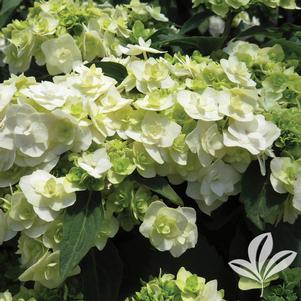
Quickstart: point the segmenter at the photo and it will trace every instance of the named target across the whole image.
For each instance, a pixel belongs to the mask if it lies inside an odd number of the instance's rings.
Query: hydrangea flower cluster
[[[139,39],[147,39],[160,28],[167,25],[168,19],[160,12],[160,7],[152,7],[137,0],[133,0],[127,5],[119,5],[115,7],[108,4],[98,5],[93,1],[82,2],[71,0],[53,0],[45,2],[35,2],[34,7],[30,9],[28,16],[24,21],[16,20],[3,29],[0,35],[0,50],[4,55],[4,63],[8,64],[11,73],[20,73],[29,69],[33,57],[39,66],[46,65],[48,73],[52,75],[62,73],[69,73],[74,65],[83,61],[91,61],[96,58],[122,55],[123,46],[132,43],[136,44]]]
[[[204,5],[209,8],[215,13],[220,16],[225,17],[230,10],[238,10],[245,9],[254,4],[261,4],[271,8],[281,7],[287,9],[297,9],[296,0],[227,0],[223,1],[215,0],[193,0],[194,7],[197,7],[201,5]]]
[[[223,297],[224,295],[223,290],[218,290],[217,286],[218,284],[216,280],[206,281],[207,280],[195,274],[193,274],[182,267],[175,276],[171,274],[165,274],[161,275],[157,278],[155,278],[144,284],[140,291],[136,293],[133,297],[127,298],[126,301],[144,301],[167,300],[192,301],[224,301]]]
[[[159,251],[169,250],[173,256],[179,256],[188,248],[194,247],[197,241],[197,235],[195,211],[191,208],[169,208],[148,190],[137,186],[134,181],[125,179],[136,171],[143,177],[167,176],[172,184],[188,183],[186,193],[197,202],[201,210],[209,214],[231,196],[239,193],[241,176],[252,160],[259,159],[264,172],[264,161],[268,155],[273,157],[272,145],[280,136],[280,129],[272,122],[265,118],[265,107],[279,106],[278,99],[282,90],[273,90],[272,99],[265,103],[271,86],[269,69],[279,64],[280,46],[261,49],[254,45],[245,43],[228,45],[229,57],[218,63],[197,53],[190,57],[177,54],[173,57],[141,59],[134,55],[118,60],[126,66],[128,75],[118,87],[116,80],[103,74],[101,68],[95,67],[77,66],[72,73],[54,77],[52,82],[48,81],[36,82],[33,77],[13,76],[1,85],[3,94],[1,137],[1,171],[0,182],[3,198],[1,214],[1,242],[12,238],[20,230],[19,247],[22,265],[28,269],[20,276],[21,281],[35,280],[48,287],[55,287],[63,280],[59,276],[58,262],[64,209],[76,203],[76,191],[84,190],[101,191],[104,199],[102,223],[95,244],[100,250],[104,248],[106,241],[117,233],[119,225],[126,230],[131,230],[133,226],[141,223],[140,230]],[[261,64],[263,55],[267,57],[261,90],[252,73],[253,66]],[[291,67],[285,70],[294,80],[299,80]],[[14,187],[12,194],[6,191],[9,186]],[[242,48],[249,50],[241,57]],[[298,202],[294,201],[294,207],[298,210]],[[43,271],[49,268],[46,278]],[[27,250],[37,250],[29,254]],[[285,69],[285,64],[279,65]]]

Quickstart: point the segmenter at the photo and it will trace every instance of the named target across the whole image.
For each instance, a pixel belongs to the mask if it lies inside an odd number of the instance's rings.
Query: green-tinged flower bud
[[[21,254],[21,262],[22,266],[27,267],[28,267],[35,263],[41,257],[42,257],[47,250],[43,244],[41,240],[31,238],[24,234],[21,234],[21,235],[18,242],[18,249],[17,254]]]

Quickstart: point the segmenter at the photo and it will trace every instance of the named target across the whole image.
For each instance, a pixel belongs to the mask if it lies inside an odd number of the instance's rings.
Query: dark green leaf
[[[195,14],[188,20],[183,24],[180,30],[180,34],[184,34],[196,28],[208,17],[212,14],[210,11],[204,11],[206,12],[202,12]]]
[[[236,35],[235,39],[239,39],[243,37],[245,38],[250,37],[254,37],[254,35],[262,35],[265,37],[270,38],[274,38],[281,37],[281,33],[279,29],[280,28],[273,27],[257,26],[253,26],[241,32],[237,35]]]
[[[151,190],[156,193],[171,201],[173,203],[180,206],[183,206],[183,202],[182,200],[170,185],[166,179],[162,177],[157,177],[148,179],[135,175],[134,180],[150,189]]]
[[[9,18],[15,9],[21,4],[22,0],[3,0],[0,12],[0,28],[4,26],[7,22]]]
[[[112,62],[107,62],[98,61],[94,62],[91,63],[93,63],[98,67],[102,68],[104,74],[117,80],[118,83],[121,83],[127,75],[127,71],[125,67],[122,65],[118,63]]]
[[[1,8],[0,15],[2,15],[9,11],[10,11],[14,9],[19,5],[21,4],[22,0],[3,0]]]
[[[63,237],[60,247],[61,252],[60,261],[60,271],[63,278],[67,277],[71,272],[79,263],[81,260],[95,244],[96,235],[99,228],[102,214],[100,208],[99,201],[95,201],[92,197],[92,193],[82,192],[78,194],[78,199],[75,205],[67,208],[64,216]]]
[[[269,176],[263,177],[260,173],[260,169],[257,162],[253,162],[243,176],[242,183],[242,189],[241,193],[240,198],[243,201],[247,217],[260,229],[264,231],[266,222],[273,222],[278,216],[280,212],[281,214],[283,204],[288,195],[284,194],[280,194],[275,192],[272,187],[270,183]]]
[[[271,227],[267,230],[271,232],[273,236],[274,242],[274,252],[285,250],[291,250],[297,252],[297,256],[295,260],[290,267],[301,267],[301,230],[300,232],[301,226],[301,218],[299,217],[294,224],[285,223],[281,223],[275,227]]]
[[[83,286],[83,291],[86,301],[118,301],[119,289],[121,284],[123,271],[123,264],[119,256],[118,251],[111,241],[109,241],[106,246],[105,249],[100,252],[97,252],[96,249],[92,249],[84,259],[81,265],[81,275]]]
[[[168,38],[157,43],[156,44],[160,48],[162,48],[172,46],[177,46],[185,50],[198,50],[204,55],[209,55],[211,52],[221,48],[223,43],[223,39],[218,37],[214,37],[194,36],[189,37],[179,36],[174,36],[170,38]]]

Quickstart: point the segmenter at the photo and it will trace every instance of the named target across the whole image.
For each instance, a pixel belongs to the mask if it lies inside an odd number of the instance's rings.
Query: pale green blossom
[[[241,174],[236,171],[233,167],[227,164],[220,160],[218,160],[206,169],[200,172],[200,177],[199,181],[193,182],[188,182],[186,193],[187,195],[196,200],[197,203],[201,210],[207,214],[209,214],[227,200],[229,196],[238,194],[240,190],[240,186]]]
[[[245,63],[241,61],[239,61],[236,57],[232,56],[230,56],[228,60],[224,59],[221,59],[220,64],[227,76],[230,81],[236,84],[242,85],[244,87],[252,87],[256,86],[256,82],[251,79],[251,74],[248,69]]]
[[[101,113],[106,113],[113,112],[119,110],[128,105],[133,101],[130,99],[123,98],[115,87],[111,87],[108,91],[104,96],[100,97],[96,100],[95,104],[91,109],[97,112],[97,111]]]
[[[207,121],[215,121],[220,120],[224,117],[219,111],[218,107],[220,102],[227,101],[227,98],[230,98],[230,96],[227,92],[223,91],[217,91],[211,88],[206,88],[202,93],[198,93],[189,91],[188,90],[180,91],[177,96],[177,100],[183,107],[185,111],[191,118],[195,119],[199,119]]]
[[[18,243],[18,249],[16,253],[20,255],[21,255],[20,260],[22,267],[26,267],[27,268],[34,264],[36,262],[47,252],[47,248],[44,245],[40,239],[31,238],[23,233],[22,233],[19,238]]]
[[[130,128],[126,130],[126,135],[138,142],[143,143],[145,148],[148,153],[154,160],[160,164],[162,164],[164,161],[160,153],[160,148],[166,148],[172,146],[174,139],[179,135],[181,131],[181,127],[176,123],[163,116],[160,115],[154,112],[147,112],[144,117],[141,123],[141,129]]]
[[[54,15],[45,12],[41,12],[39,15],[32,19],[28,19],[34,33],[41,36],[54,34],[59,23],[59,20],[53,16]]]
[[[21,90],[20,93],[24,95],[30,99],[34,100],[37,104],[50,111],[63,106],[65,102],[67,97],[71,94],[67,87],[63,85],[55,84],[51,82],[44,81],[40,83],[33,85]]]
[[[157,60],[153,58],[149,58],[147,61],[137,60],[129,63],[127,67],[129,72],[129,76],[124,80],[122,84],[126,89],[128,91],[132,90],[135,86],[141,93],[147,94],[149,92],[154,91],[160,88],[163,89],[169,89],[174,88],[175,84],[174,80],[170,76],[168,67],[166,65],[164,60]]]
[[[138,41],[138,45],[136,45],[128,44],[125,48],[124,46],[120,46],[120,49],[123,54],[133,56],[137,56],[141,54],[143,54],[144,58],[147,59],[147,54],[145,53],[151,53],[156,54],[163,53],[163,51],[160,51],[156,49],[150,47],[151,45],[151,40],[145,41],[144,40],[142,37],[139,37]]]
[[[6,213],[5,214],[1,208],[0,209],[0,245],[2,245],[4,241],[10,240],[12,238],[16,235],[16,231],[12,231],[9,227],[8,222],[8,216]]]
[[[257,155],[269,149],[277,138],[280,136],[280,129],[276,125],[269,121],[266,121],[263,115],[255,115],[253,120],[245,122],[237,121],[231,121],[228,128],[224,133],[224,144],[231,147],[235,146],[247,149],[252,155]]]
[[[8,291],[4,291],[6,292],[0,293],[0,301],[13,301],[13,299],[11,293]]]
[[[288,193],[294,194],[294,188],[296,180],[298,174],[301,170],[301,161],[295,161],[288,157],[277,157],[273,158],[270,164],[271,171],[270,180],[273,187],[276,192],[281,193],[285,193],[290,192]]]
[[[223,142],[222,135],[219,131],[216,123],[212,122],[198,121],[196,128],[186,136],[186,143],[192,153],[196,153],[202,166],[206,167],[210,165],[215,158],[221,158],[224,153],[224,146]]]
[[[14,231],[20,231],[31,228],[33,225],[35,221],[36,217],[36,215],[31,204],[28,203],[23,193],[19,191],[17,191],[10,195],[5,196],[10,204],[9,206],[8,217],[8,224],[10,228]]]
[[[62,283],[64,279],[60,276],[59,265],[59,250],[51,254],[48,250],[41,258],[21,274],[19,278],[20,281],[36,281],[40,283],[44,286],[50,289],[58,287]],[[71,276],[79,273],[80,269],[77,267],[68,275]]]
[[[3,83],[1,84],[0,85],[0,113],[4,110],[11,101],[17,89],[16,88],[14,83],[8,84]]]
[[[74,192],[69,192],[67,185],[64,178],[57,178],[46,172],[42,170],[37,170],[30,175],[21,177],[19,185],[28,202],[33,205],[33,208],[36,213],[42,220],[49,221],[53,221],[58,215],[59,211],[74,204],[76,200],[76,196]]]
[[[114,237],[117,233],[119,229],[119,224],[117,219],[113,216],[108,213],[109,212],[104,211],[103,214],[101,221],[100,227],[97,231],[96,238],[96,242],[95,244],[98,250],[103,250],[107,242],[108,238],[110,238]]]
[[[162,93],[160,90],[156,90],[146,95],[142,98],[137,99],[134,104],[137,107],[144,110],[155,111],[162,111],[170,108],[174,105],[175,101],[175,97],[171,94]]]
[[[92,153],[85,153],[79,158],[78,159],[78,165],[90,175],[95,178],[101,178],[105,172],[109,170],[112,166],[112,165],[105,149],[106,148],[101,148]]]
[[[75,64],[81,62],[82,58],[81,53],[73,38],[68,33],[57,38],[48,40],[44,42],[41,46],[42,51],[45,57],[47,70],[48,70],[49,74],[54,75],[61,73],[66,73],[70,72]]]
[[[149,207],[146,213],[142,224],[139,229],[143,236],[149,238],[152,245],[161,251],[170,251],[174,257],[178,257],[184,253],[188,248],[194,248],[197,242],[197,228],[195,224],[196,220],[196,213],[193,208],[185,207],[179,207],[176,209],[167,207],[162,201],[154,201]]]
[[[235,88],[230,90],[230,97],[225,97],[220,101],[219,106],[219,111],[223,114],[232,118],[239,121],[249,121],[253,120],[254,116],[254,112],[257,106],[258,98],[259,100],[258,94],[255,90],[247,89]]]

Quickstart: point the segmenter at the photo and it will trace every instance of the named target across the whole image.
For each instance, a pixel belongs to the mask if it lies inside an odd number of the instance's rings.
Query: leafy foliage
[[[83,193],[75,206],[70,207],[66,212],[64,217],[63,238],[62,242],[60,246],[61,251],[60,260],[60,271],[62,278],[67,277],[74,268],[78,265],[81,260],[95,244],[96,236],[98,230],[100,226],[102,215],[99,202],[92,197],[91,191],[89,194]]]

